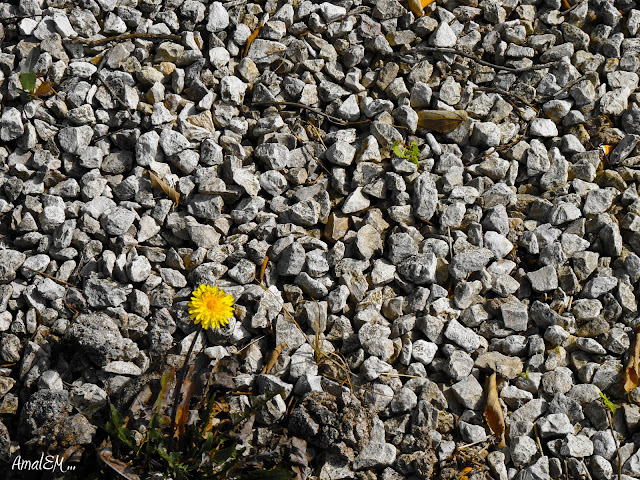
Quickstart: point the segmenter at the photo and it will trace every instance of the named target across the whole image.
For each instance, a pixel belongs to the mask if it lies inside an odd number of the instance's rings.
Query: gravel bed
[[[415,0],[272,1],[142,0],[21,0],[18,5],[0,1],[0,459],[39,458],[40,452],[90,454],[109,400],[121,404],[163,367],[183,362],[196,329],[185,308],[193,290],[204,283],[221,287],[235,298],[236,314],[227,327],[204,334],[199,345],[215,367],[224,358],[235,359],[234,388],[259,393],[285,391],[257,408],[256,423],[248,441],[254,454],[269,450],[282,436],[296,441],[299,480],[461,478],[475,479],[640,478],[640,389],[623,390],[623,377],[636,336],[640,266],[640,90],[640,8],[633,0],[438,0],[422,10]],[[506,432],[504,449],[484,419],[488,378],[495,372]],[[459,119],[448,129],[442,120],[425,124],[424,110]],[[37,75],[34,94],[24,94],[20,73]],[[262,372],[273,348],[284,346],[268,375]],[[415,142],[420,156],[399,155]],[[619,407],[610,415],[601,393]]]

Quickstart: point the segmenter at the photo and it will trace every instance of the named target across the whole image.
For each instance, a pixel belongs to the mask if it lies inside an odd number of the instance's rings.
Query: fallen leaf
[[[130,465],[112,457],[111,443],[105,439],[99,448],[97,453],[99,458],[122,477],[128,480],[140,480],[140,477],[133,472]]]
[[[488,378],[487,392],[486,407],[484,411],[484,416],[490,428],[500,441],[498,448],[502,448],[506,446],[505,439],[505,425],[503,413],[501,405],[499,401],[496,379],[497,374],[495,372]]]
[[[564,8],[568,10],[569,8],[570,10],[571,6],[569,2],[567,1],[569,0],[562,0],[562,4]]]
[[[623,376],[623,387],[627,394],[640,385],[639,373],[640,371],[640,332],[637,332],[635,338],[633,352],[629,357]]]
[[[262,23],[258,25],[258,26],[250,35],[247,40],[244,52],[243,53],[242,57],[246,57],[248,53],[250,47],[253,42],[257,37],[263,25]]]
[[[463,110],[456,110],[452,111],[444,110],[422,110],[418,112],[418,126],[442,133],[448,133],[454,130],[462,124],[467,118],[467,113]]]
[[[605,154],[605,155],[609,155],[610,153],[613,149],[614,148],[613,145],[602,145],[602,148]]]
[[[270,356],[268,361],[265,365],[261,373],[264,374],[268,374],[274,366],[276,361],[286,344],[285,342],[282,342],[273,350]]]
[[[436,0],[408,0],[408,4],[409,8],[416,16],[420,17],[424,16],[424,11],[423,13],[424,8],[434,2]]]
[[[165,182],[159,178],[156,174],[149,170],[144,171],[149,173],[151,186],[156,189],[161,191],[166,194],[169,198],[173,200],[176,205],[179,203],[180,194],[176,190],[170,186]]]
[[[38,97],[45,96],[49,96],[53,94],[53,85],[50,81],[45,81],[40,84],[36,90],[35,89],[34,95]]]

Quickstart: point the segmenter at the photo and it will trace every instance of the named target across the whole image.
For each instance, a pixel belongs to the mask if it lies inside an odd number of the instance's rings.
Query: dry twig
[[[179,35],[158,33],[156,34],[142,33],[134,33],[130,34],[124,34],[95,40],[91,40],[79,38],[76,37],[73,41],[78,43],[82,43],[88,46],[96,46],[112,42],[116,42],[133,39],[156,40],[168,40],[179,41],[183,38]]]
[[[326,113],[316,108],[308,106],[304,104],[292,102],[281,102],[276,101],[272,102],[261,102],[253,103],[253,105],[260,106],[288,106],[300,108],[305,109],[312,112],[322,116],[326,118],[330,121],[337,124],[345,126],[353,125],[366,124],[371,123],[371,120],[367,120],[354,122],[348,122],[339,118]]]
[[[472,54],[451,48],[437,47],[418,45],[410,52],[406,52],[404,53],[423,52],[429,52],[459,55],[470,59],[476,63],[485,66],[498,70],[501,70],[513,73],[521,73],[526,71],[542,69],[551,67],[556,64],[552,62],[543,64],[534,64],[529,67],[521,68],[516,68],[499,65],[483,60]]]

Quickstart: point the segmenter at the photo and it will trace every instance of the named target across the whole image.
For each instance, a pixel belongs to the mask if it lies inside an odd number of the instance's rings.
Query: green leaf
[[[123,426],[124,424],[124,419],[113,404],[109,404],[110,406],[111,417],[109,421],[106,426],[107,431],[111,434],[116,436],[132,449],[135,443],[133,434],[130,430]]]
[[[405,152],[404,154],[404,149],[401,150],[399,143],[399,141],[394,141],[392,145],[392,149],[393,151],[398,157],[403,158],[404,158]]]
[[[35,91],[36,77],[35,73],[31,72],[26,72],[19,75],[19,80],[22,86],[23,90],[24,90],[32,94],[34,94]]]
[[[407,158],[413,162],[415,164],[419,166],[419,163],[420,151],[415,141],[414,141],[412,142],[411,143],[411,151],[407,153],[409,154]]]
[[[237,455],[235,445],[233,445],[230,447],[224,448],[216,451],[212,457],[212,460],[217,464],[221,464],[233,458]]]
[[[35,47],[30,50],[28,55],[25,60],[25,63],[23,69],[27,72],[33,72],[40,56],[40,47]]]
[[[615,414],[616,410],[616,406],[615,405],[604,393],[600,392],[599,391],[599,395],[603,402],[606,407],[610,410],[612,414]]]
[[[243,474],[241,478],[249,480],[290,480],[294,477],[293,473],[286,470],[280,469],[267,470],[263,469],[259,469]]]

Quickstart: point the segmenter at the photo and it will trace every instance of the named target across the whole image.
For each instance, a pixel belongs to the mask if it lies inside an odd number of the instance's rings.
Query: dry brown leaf
[[[640,385],[639,372],[640,374],[640,332],[637,332],[635,338],[633,351],[628,360],[623,376],[623,387],[627,394]]]
[[[182,383],[180,390],[182,397],[177,409],[174,437],[181,441],[184,437],[186,433],[186,426],[189,414],[189,406],[196,386],[193,380],[193,374],[195,370],[195,364],[190,364],[187,374]]]
[[[409,9],[417,16],[420,17],[424,16],[424,11],[423,13],[424,8],[434,2],[436,0],[409,0],[407,1]]]
[[[418,112],[418,126],[442,133],[448,133],[454,130],[462,124],[467,118],[467,112],[463,110],[447,111],[449,110],[422,110]]]
[[[177,191],[162,180],[154,173],[150,170],[146,170],[147,173],[149,173],[151,186],[156,189],[161,191],[166,194],[169,198],[173,200],[177,206],[179,202],[180,195]]]
[[[502,448],[506,445],[505,440],[505,425],[503,413],[498,394],[496,379],[497,374],[495,372],[488,378],[487,392],[486,407],[484,411],[484,416],[490,428],[501,441],[497,448]]]
[[[105,439],[99,448],[97,452],[99,458],[122,477],[128,480],[140,480],[139,476],[135,474],[131,468],[130,464],[123,462],[117,459],[113,458],[111,443]]]
[[[253,42],[257,37],[263,25],[262,23],[258,25],[258,26],[251,34],[248,38],[246,44],[242,57],[246,57],[248,53],[250,47]]]
[[[603,150],[605,154],[605,155],[609,155],[610,153],[613,149],[614,148],[613,145],[602,145]]]
[[[268,374],[274,366],[276,361],[283,349],[286,345],[286,343],[282,342],[273,350],[270,356],[268,361],[265,365],[261,373],[264,374]]]

